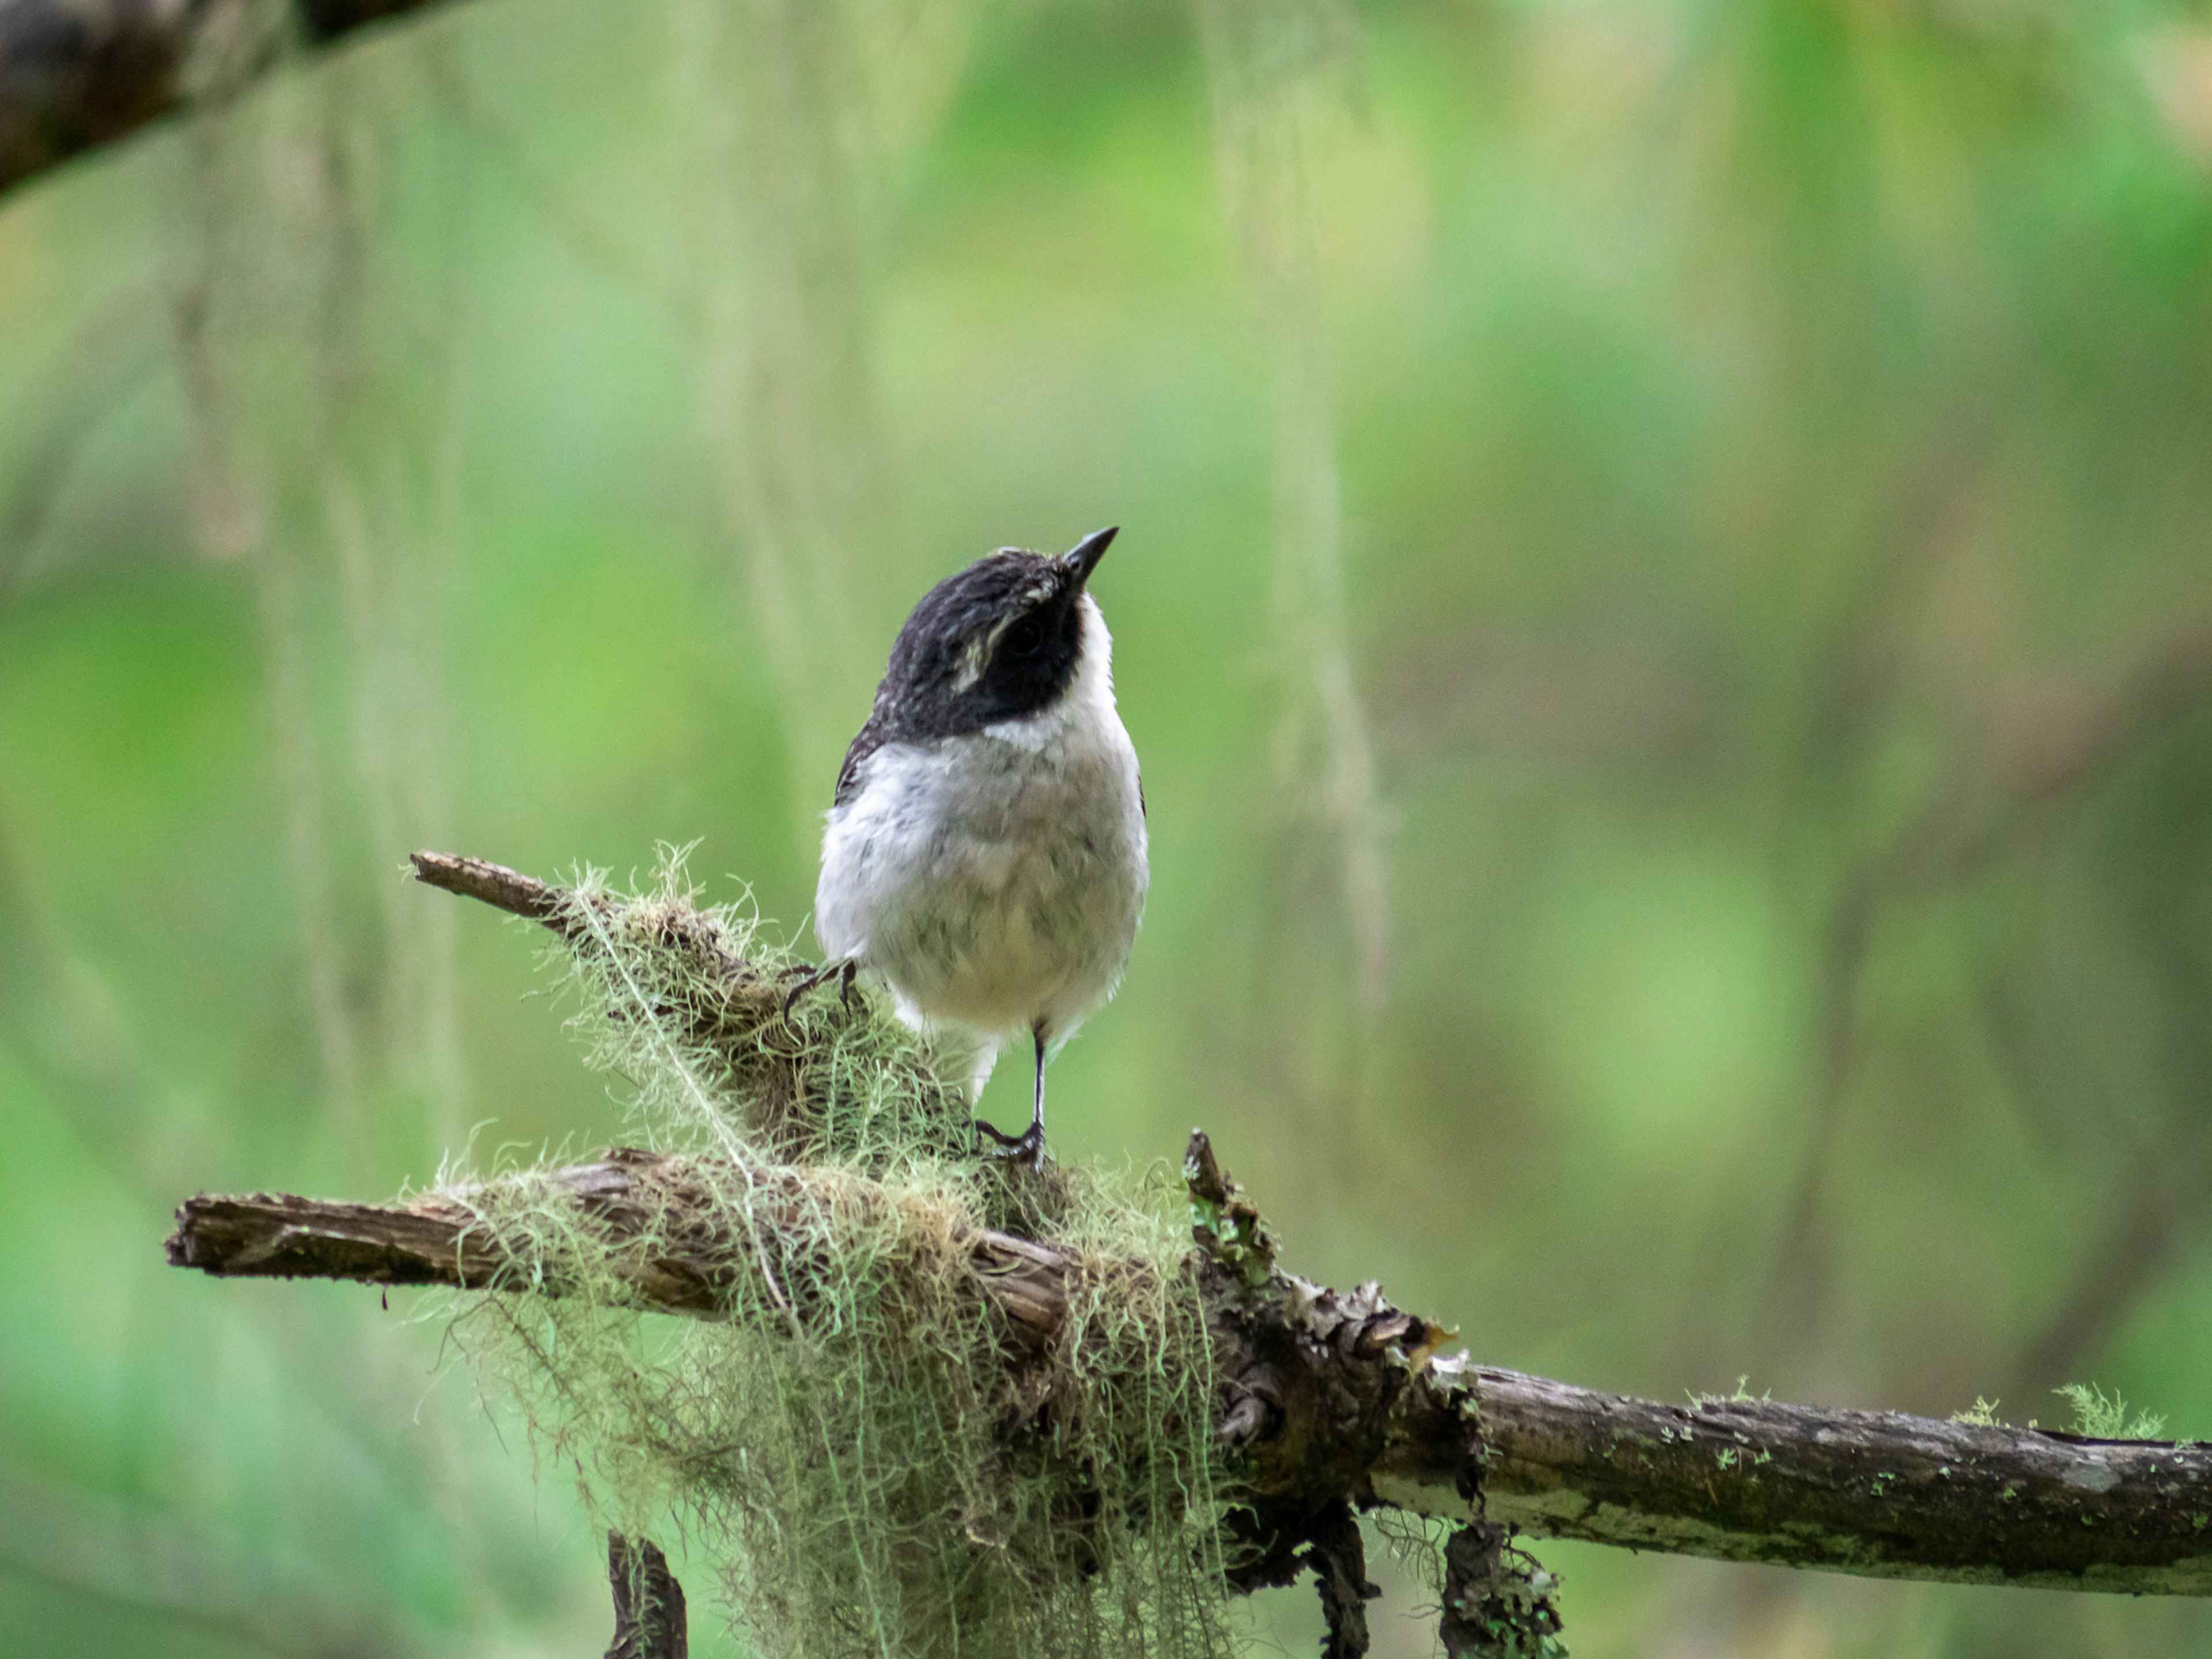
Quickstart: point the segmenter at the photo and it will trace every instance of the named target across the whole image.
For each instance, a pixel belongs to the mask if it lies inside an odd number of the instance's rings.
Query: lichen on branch
[[[1180,1189],[1049,1166],[1037,1179],[967,1155],[965,1103],[934,1081],[928,1050],[866,991],[783,1007],[800,968],[744,914],[695,907],[674,860],[646,893],[619,894],[597,877],[562,890],[478,860],[416,854],[418,877],[545,925],[586,1057],[618,1078],[650,1148],[451,1182],[401,1205],[367,1206],[264,1195],[195,1198],[179,1208],[170,1260],[218,1275],[316,1276],[459,1287],[455,1328],[494,1389],[521,1401],[541,1436],[574,1460],[610,1529],[641,1531],[672,1517],[718,1560],[733,1614],[778,1652],[1206,1652],[1227,1646],[1226,1594],[1315,1573],[1339,1654],[1364,1642],[1365,1581],[1355,1512],[1379,1508],[1415,1517],[1460,1650],[1557,1636],[1551,1586],[1510,1546],[1513,1533],[1883,1577],[2170,1595],[2212,1595],[2212,1448],[1725,1397],[1674,1404],[1603,1394],[1441,1353],[1446,1331],[1391,1305],[1372,1283],[1341,1294],[1285,1271],[1271,1232],[1195,1134]]]
[[[484,1294],[456,1300],[452,1328],[491,1396],[516,1402],[557,1466],[577,1468],[591,1508],[614,1531],[664,1535],[678,1528],[715,1561],[732,1616],[765,1650],[790,1655],[1063,1652],[1194,1655],[1227,1650],[1213,1364],[1180,1188],[1088,1170],[1017,1171],[974,1158],[968,1103],[937,1079],[931,1049],[865,988],[786,1001],[803,970],[745,909],[698,906],[675,854],[641,892],[619,892],[593,872],[558,890],[458,860],[418,860],[418,869],[544,923],[571,1031],[586,1063],[614,1079],[645,1149],[570,1169],[529,1169],[447,1182],[417,1206],[454,1224],[456,1269],[474,1253]],[[645,1310],[672,1306],[708,1317],[653,1322]]]

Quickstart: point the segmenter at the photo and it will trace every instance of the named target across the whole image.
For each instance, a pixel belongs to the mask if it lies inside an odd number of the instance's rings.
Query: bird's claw
[[[1035,1170],[1043,1168],[1045,1144],[1041,1124],[1033,1121],[1020,1135],[1010,1135],[980,1118],[973,1125],[978,1134],[996,1143],[994,1147],[983,1149],[983,1157],[994,1159],[1005,1159]]]
[[[857,962],[848,960],[842,963],[828,963],[803,975],[784,996],[781,1013],[787,1021],[798,1001],[802,996],[834,975],[840,979],[839,999],[841,1007],[850,1010],[852,992],[858,966]]]
[[[803,975],[790,989],[784,997],[781,1006],[782,1018],[788,1020],[798,1000],[807,992],[816,988],[826,975],[827,969],[815,969]]]

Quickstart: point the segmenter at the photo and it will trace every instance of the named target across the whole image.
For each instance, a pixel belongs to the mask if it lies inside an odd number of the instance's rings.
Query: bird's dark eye
[[[1002,650],[1008,655],[1018,658],[1024,658],[1034,654],[1042,645],[1044,635],[1042,625],[1035,616],[1028,616],[1015,623],[1006,636]]]

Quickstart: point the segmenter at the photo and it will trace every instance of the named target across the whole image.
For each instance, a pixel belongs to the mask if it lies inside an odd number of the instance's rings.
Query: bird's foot
[[[985,1121],[977,1118],[973,1125],[979,1135],[996,1143],[994,1147],[984,1149],[986,1158],[1011,1160],[1018,1166],[1041,1170],[1044,1161],[1045,1142],[1041,1122],[1034,1121],[1018,1136],[1010,1135]]]
[[[800,997],[834,976],[840,980],[839,1000],[842,1007],[850,1010],[852,993],[859,963],[848,960],[842,963],[827,963],[803,975],[785,995],[782,1006],[782,1016],[787,1020]]]

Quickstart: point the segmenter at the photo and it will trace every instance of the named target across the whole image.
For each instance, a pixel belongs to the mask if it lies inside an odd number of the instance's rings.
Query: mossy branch
[[[1478,1490],[1488,1517],[1528,1532],[1653,1551],[1905,1578],[2150,1594],[2212,1594],[2212,1449],[2190,1443],[2092,1441],[2056,1432],[1731,1399],[1679,1406],[1606,1394],[1426,1353],[1437,1328],[1391,1307],[1371,1285],[1342,1296],[1279,1271],[1253,1291],[1206,1255],[1196,1269],[1212,1275],[1234,1380],[1222,1430],[1244,1455],[1248,1493],[1283,1518],[1349,1500],[1455,1519],[1471,1516]],[[168,1259],[221,1277],[322,1277],[381,1285],[525,1285],[559,1295],[566,1276],[559,1256],[483,1224],[470,1188],[396,1206],[363,1206],[283,1195],[196,1196],[179,1207]],[[1007,1234],[980,1234],[969,1247],[974,1292],[1001,1317],[1015,1351],[1049,1343],[1066,1310],[1065,1255]],[[704,1217],[695,1231],[637,1257],[631,1282],[641,1306],[713,1318],[718,1290],[742,1272],[744,1242]],[[620,1151],[549,1177],[614,1239],[638,1214],[641,1184],[684,1185],[678,1160]]]
[[[1368,1473],[1376,1498],[1428,1514],[1467,1513],[1453,1502],[1459,1437],[1479,1431],[1489,1516],[1538,1536],[1573,1538],[1625,1547],[1894,1578],[2130,1594],[2212,1595],[2212,1448],[2198,1443],[2093,1440],[2048,1431],[1933,1419],[1895,1413],[1828,1410],[1761,1401],[1717,1400],[1685,1407],[1606,1394],[1508,1370],[1470,1365],[1428,1382]]]
[[[1389,1306],[1370,1285],[1343,1296],[1278,1272],[1249,1304],[1226,1273],[1217,1285],[1236,1346],[1224,1431],[1249,1454],[1253,1486],[1266,1498],[1320,1509],[1329,1497],[1446,1517],[1469,1516],[1477,1480],[1490,1518],[1527,1532],[1646,1550],[1883,1577],[2142,1594],[2212,1595],[2212,1447],[2186,1443],[2087,1440],[2058,1432],[1742,1400],[1678,1405],[1605,1394],[1492,1366],[1408,1352],[1407,1337],[1434,1329]],[[319,1277],[383,1285],[528,1285],[558,1295],[562,1264],[477,1225],[466,1191],[386,1207],[267,1195],[191,1198],[179,1209],[169,1261],[222,1277]],[[982,1234],[971,1242],[972,1285],[1024,1351],[1048,1343],[1066,1310],[1065,1257],[1008,1234]],[[718,1289],[741,1271],[742,1244],[706,1223],[693,1243],[640,1258],[632,1280],[641,1305],[712,1318]],[[617,1237],[638,1182],[672,1178],[668,1159],[619,1151],[550,1177]]]
[[[1239,1591],[1316,1574],[1337,1655],[1364,1652],[1366,1584],[1355,1511],[1383,1505],[1457,1524],[1443,1589],[1447,1645],[1488,1654],[1508,1626],[1536,1653],[1559,1629],[1547,1577],[1509,1547],[1513,1533],[1881,1577],[2157,1594],[2212,1595],[2212,1449],[1731,1399],[1677,1406],[1610,1395],[1440,1354],[1449,1333],[1389,1304],[1372,1283],[1342,1294],[1285,1271],[1275,1237],[1196,1133],[1184,1161],[1192,1249],[1167,1211],[1121,1207],[1080,1170],[1010,1175],[967,1155],[966,1107],[872,992],[786,1008],[803,970],[741,913],[695,908],[674,860],[647,895],[555,887],[483,861],[418,853],[417,878],[541,922],[558,936],[589,1061],[630,1079],[655,1148],[448,1186],[404,1203],[373,1206],[283,1195],[197,1196],[179,1208],[169,1260],[219,1276],[316,1277],[489,1291],[528,1364],[575,1407],[564,1420],[634,1475],[641,1457],[738,1531],[772,1500],[894,1548],[868,1565],[879,1600],[848,1595],[844,1560],[758,1561],[788,1530],[748,1533],[732,1559],[745,1605],[775,1611],[750,1573],[827,1575],[798,1605],[891,1621],[921,1648],[956,1628],[1050,1643],[1115,1548],[1125,1562],[1168,1561],[1176,1577],[1149,1581],[1169,1617],[1199,1620],[1180,1651],[1212,1651],[1198,1579]],[[623,1346],[577,1348],[603,1311],[687,1315],[695,1371],[660,1371]],[[854,1498],[843,1449],[889,1426],[908,1444]],[[812,1427],[747,1467],[744,1448],[795,1411]],[[1182,1539],[1163,1555],[1128,1554],[1127,1537],[1149,1527]],[[905,1456],[953,1460],[918,1486]],[[769,1414],[728,1414],[760,1389]],[[1150,1613],[1121,1633],[1143,1650]],[[558,1361],[534,1333],[562,1333]]]
[[[534,1228],[511,1229],[487,1218],[526,1181],[537,1198],[566,1199],[605,1255],[639,1307],[694,1317],[720,1318],[729,1290],[752,1269],[750,1237],[730,1227],[712,1174],[684,1158],[617,1147],[593,1162],[429,1193],[404,1206],[350,1205],[284,1194],[197,1195],[179,1206],[167,1249],[169,1262],[221,1277],[316,1278],[389,1285],[434,1285],[564,1294],[579,1277],[564,1239]],[[1015,1346],[1032,1352],[1048,1344],[1066,1315],[1066,1253],[1000,1231],[981,1230],[963,1240],[974,1295],[1000,1317]],[[792,1218],[826,1195],[808,1189],[798,1171],[777,1170],[760,1212],[772,1270],[787,1279],[779,1244],[789,1233],[775,1225],[779,1206]],[[889,1197],[843,1181],[836,1195],[848,1205],[886,1206]]]

